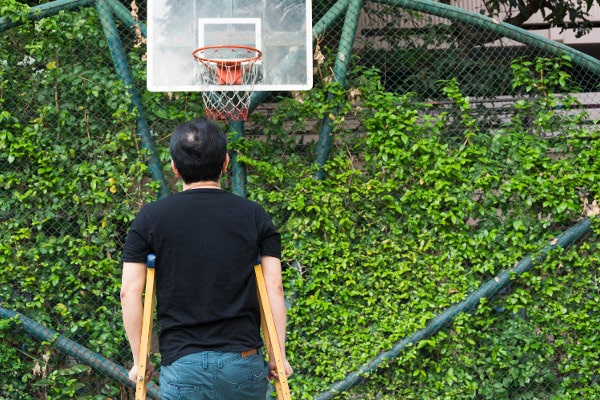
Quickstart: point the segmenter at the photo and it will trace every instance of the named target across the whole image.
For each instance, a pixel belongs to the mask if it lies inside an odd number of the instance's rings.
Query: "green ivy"
[[[416,102],[410,94],[398,95],[382,91],[377,74],[367,70],[361,76],[361,121],[367,133],[361,138],[352,137],[336,123],[336,141],[322,181],[314,179],[314,165],[299,157],[299,148],[309,161],[315,148],[297,143],[285,131],[287,105],[283,105],[277,121],[270,121],[261,141],[246,140],[242,147],[252,197],[266,204],[284,225],[287,291],[291,295],[289,349],[296,372],[291,381],[295,397],[311,398],[402,339],[425,327],[428,321],[452,304],[458,303],[487,280],[544,247],[558,233],[581,218],[584,198],[590,203],[598,197],[596,149],[598,132],[580,124],[581,118],[563,118],[563,135],[551,134],[559,118],[538,118],[535,130],[511,120],[494,133],[480,129],[456,81],[447,82],[444,91],[457,105],[458,113],[435,110],[433,105]],[[564,256],[554,253],[547,262],[483,303],[474,314],[461,314],[449,329],[405,351],[351,391],[335,398],[444,399],[551,398],[584,396],[599,385],[593,362],[579,375],[574,360],[589,359],[598,348],[589,339],[577,355],[568,350],[578,338],[593,338],[598,321],[589,319],[597,303],[597,291],[583,300],[573,294],[590,292],[575,285],[559,285],[538,268],[553,270],[552,264]],[[573,319],[560,319],[562,329],[555,324],[560,313],[565,313],[563,299],[573,297],[573,304],[585,303],[590,309],[580,314],[582,331],[573,332]],[[569,282],[594,282],[594,257],[587,251],[576,271],[565,276]],[[548,100],[552,90],[547,88],[546,96],[533,96],[528,112],[546,116],[557,104]],[[562,85],[563,73],[552,69],[544,74]],[[325,97],[312,93],[310,98],[322,102],[311,107],[326,109]],[[446,135],[458,117],[462,131]],[[563,255],[570,258],[586,247],[565,250]],[[560,350],[555,343],[560,336],[569,339]],[[571,356],[556,358],[559,352],[570,352]],[[554,63],[541,62],[537,64],[555,67]],[[596,236],[587,240],[595,244]]]
[[[74,47],[77,38],[70,36],[74,24],[78,35],[88,35],[99,30],[93,9],[81,13],[59,14],[54,18],[46,18],[36,23],[38,35],[46,37],[51,46],[43,46],[36,36],[14,38],[28,54],[25,62],[32,70],[14,67],[21,61],[16,53],[9,53],[0,81],[0,93],[11,93],[16,101],[4,104],[0,117],[0,159],[5,160],[0,178],[0,212],[2,223],[0,250],[2,269],[0,281],[0,299],[2,306],[17,311],[123,366],[130,357],[122,351],[125,339],[120,318],[120,252],[128,227],[140,205],[154,198],[155,184],[149,182],[145,156],[135,132],[135,113],[131,112],[128,92],[114,76],[111,60],[94,53],[83,63],[73,63],[69,53],[82,50]],[[3,397],[14,399],[46,398],[51,399],[91,398],[84,391],[95,391],[105,397],[115,397],[120,389],[109,380],[93,378],[89,366],[82,366],[53,349],[51,343],[41,346],[39,342],[13,325],[2,324],[2,364],[6,366],[0,376]],[[13,76],[10,84],[3,76]]]

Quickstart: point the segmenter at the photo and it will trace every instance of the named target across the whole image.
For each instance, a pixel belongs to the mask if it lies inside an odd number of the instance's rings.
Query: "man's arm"
[[[147,267],[145,263],[132,263],[126,262],[123,264],[122,283],[120,294],[123,323],[128,338],[134,361],[134,365],[129,372],[129,378],[135,382],[139,364],[138,360],[140,349],[143,308],[142,296],[145,286]]]
[[[286,325],[287,319],[282,280],[281,267],[281,263],[279,259],[271,256],[263,256],[261,259],[262,268],[270,306],[273,314],[275,325],[282,354],[284,358],[284,362],[287,376],[292,375],[292,369],[287,360],[286,353]],[[271,376],[276,378],[277,372],[274,363],[273,358],[269,357],[270,362]]]

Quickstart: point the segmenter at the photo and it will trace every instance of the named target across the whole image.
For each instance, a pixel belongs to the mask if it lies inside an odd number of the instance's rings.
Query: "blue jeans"
[[[244,358],[240,352],[218,352],[210,351],[194,353],[180,358],[170,365],[161,367],[160,374],[160,394],[162,400],[264,400],[266,396],[267,384],[268,366],[260,350],[254,354]]]

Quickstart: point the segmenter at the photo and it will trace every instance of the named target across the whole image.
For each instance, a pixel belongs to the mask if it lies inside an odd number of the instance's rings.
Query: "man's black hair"
[[[198,118],[182,124],[176,127],[170,141],[170,148],[171,158],[185,183],[190,183],[202,181],[218,181],[220,177],[227,152],[227,140],[224,134],[218,126],[210,122],[204,118]]]

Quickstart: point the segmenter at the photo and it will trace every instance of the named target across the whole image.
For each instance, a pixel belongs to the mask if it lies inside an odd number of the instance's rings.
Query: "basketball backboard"
[[[245,46],[258,49],[262,56],[255,64],[259,75],[251,90],[258,91],[284,91],[307,90],[312,87],[312,11],[311,0],[148,0],[147,85],[150,91],[172,92],[183,91],[212,91],[216,88],[203,85],[199,70],[202,65],[192,56],[196,49],[208,46]],[[242,83],[237,90],[250,90]]]

